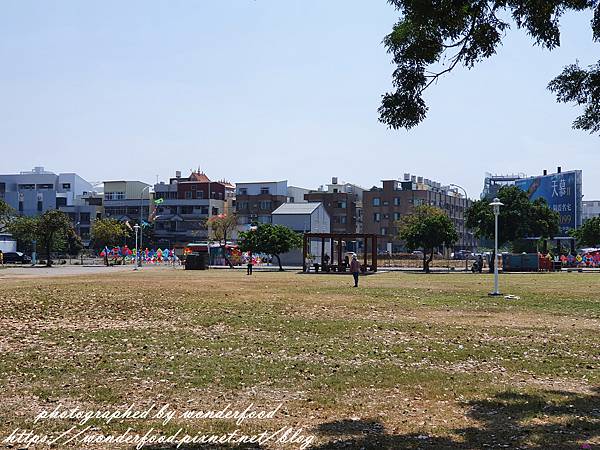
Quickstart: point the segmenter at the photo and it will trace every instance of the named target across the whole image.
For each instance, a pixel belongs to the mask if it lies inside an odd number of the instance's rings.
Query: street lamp
[[[143,201],[144,192],[147,188],[149,190],[151,186],[149,185],[145,187],[141,190],[140,197],[140,225],[143,227]],[[140,250],[143,245],[142,241],[143,237],[143,229],[142,227],[142,231],[140,233],[140,246],[139,244]],[[141,269],[142,261],[141,256],[138,261],[139,261],[139,266]],[[150,201],[149,199],[148,207],[150,208]],[[139,249],[138,251],[138,256],[139,254]]]
[[[467,246],[467,233],[465,221],[465,213],[468,202],[468,196],[467,192],[465,188],[459,185],[455,184],[451,184],[448,186],[452,187],[457,188],[462,190],[464,194],[464,208],[462,216],[462,238],[464,250],[466,250]],[[468,272],[469,255],[465,259],[465,272]],[[473,245],[471,245],[471,251],[474,251]]]
[[[138,260],[140,256],[140,250],[138,246],[138,232],[140,228],[141,227],[137,224],[135,225],[134,226],[135,232],[136,252],[136,257],[134,265],[134,270],[138,270]]]
[[[494,256],[494,291],[488,295],[497,296],[501,295],[499,291],[498,278],[498,218],[500,210],[500,207],[505,205],[497,198],[494,198],[493,202],[489,205],[493,207],[493,211],[495,220],[495,233]]]

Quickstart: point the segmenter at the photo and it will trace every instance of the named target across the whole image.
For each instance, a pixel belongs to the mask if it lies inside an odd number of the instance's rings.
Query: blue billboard
[[[577,228],[581,225],[582,195],[582,172],[578,170],[549,175],[516,180],[515,185],[527,192],[530,200],[534,200],[538,198],[544,198],[547,202],[550,208],[556,211],[560,214],[560,220],[561,236],[567,236],[570,230]]]

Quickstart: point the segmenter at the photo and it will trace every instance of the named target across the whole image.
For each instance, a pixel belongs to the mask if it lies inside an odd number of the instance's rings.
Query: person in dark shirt
[[[354,280],[354,287],[358,287],[359,276],[360,270],[360,264],[357,259],[356,255],[353,255],[352,260],[350,264],[350,272],[352,273]]]

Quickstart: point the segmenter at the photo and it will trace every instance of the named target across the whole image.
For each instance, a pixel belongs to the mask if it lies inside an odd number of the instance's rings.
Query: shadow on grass
[[[318,440],[324,443],[309,448],[318,450],[339,449],[405,449],[409,450],[436,449],[463,449],[472,450],[500,448],[541,450],[552,449],[570,450],[592,448],[585,443],[600,436],[600,387],[596,387],[591,394],[580,394],[558,391],[544,391],[539,394],[525,394],[508,391],[500,393],[489,399],[467,402],[468,418],[479,422],[480,426],[450,430],[457,438],[410,434],[389,434],[380,420],[345,420],[323,423],[311,432],[317,435]],[[186,450],[215,449],[219,450],[234,449],[251,449],[272,448],[266,443],[265,447],[249,446],[182,445],[179,449]],[[170,448],[157,446],[144,448],[155,450]],[[289,445],[285,448],[299,448]]]

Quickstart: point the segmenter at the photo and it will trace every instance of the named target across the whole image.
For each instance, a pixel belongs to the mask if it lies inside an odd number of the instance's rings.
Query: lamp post
[[[462,190],[464,194],[464,206],[462,224],[462,237],[464,250],[466,250],[467,244],[467,231],[465,225],[465,216],[466,208],[468,201],[468,196],[467,192],[465,188],[459,185],[455,184],[451,184],[448,186],[452,187],[457,188]],[[469,256],[467,253],[465,260],[465,272],[469,271],[468,265],[469,263]],[[471,251],[474,251],[473,245],[471,245]]]
[[[137,224],[135,225],[134,226],[135,232],[136,252],[136,257],[134,265],[134,270],[138,270],[138,260],[140,257],[140,250],[138,246],[138,232],[140,228],[141,227]]]
[[[497,198],[494,198],[493,202],[489,205],[493,207],[494,218],[495,220],[495,233],[494,256],[494,291],[489,295],[496,296],[502,295],[499,291],[498,274],[498,218],[500,210],[500,207],[505,205]]]
[[[145,187],[141,190],[140,197],[140,224],[138,224],[142,227],[140,233],[139,246],[141,251],[143,244],[143,242],[142,244],[143,236],[143,198],[144,192],[147,188],[149,190],[151,186],[149,185]],[[138,265],[141,269],[142,262],[142,260],[141,256],[140,256],[138,261]],[[150,207],[150,200],[149,202],[149,209]],[[138,250],[138,255],[140,255],[140,254]]]

